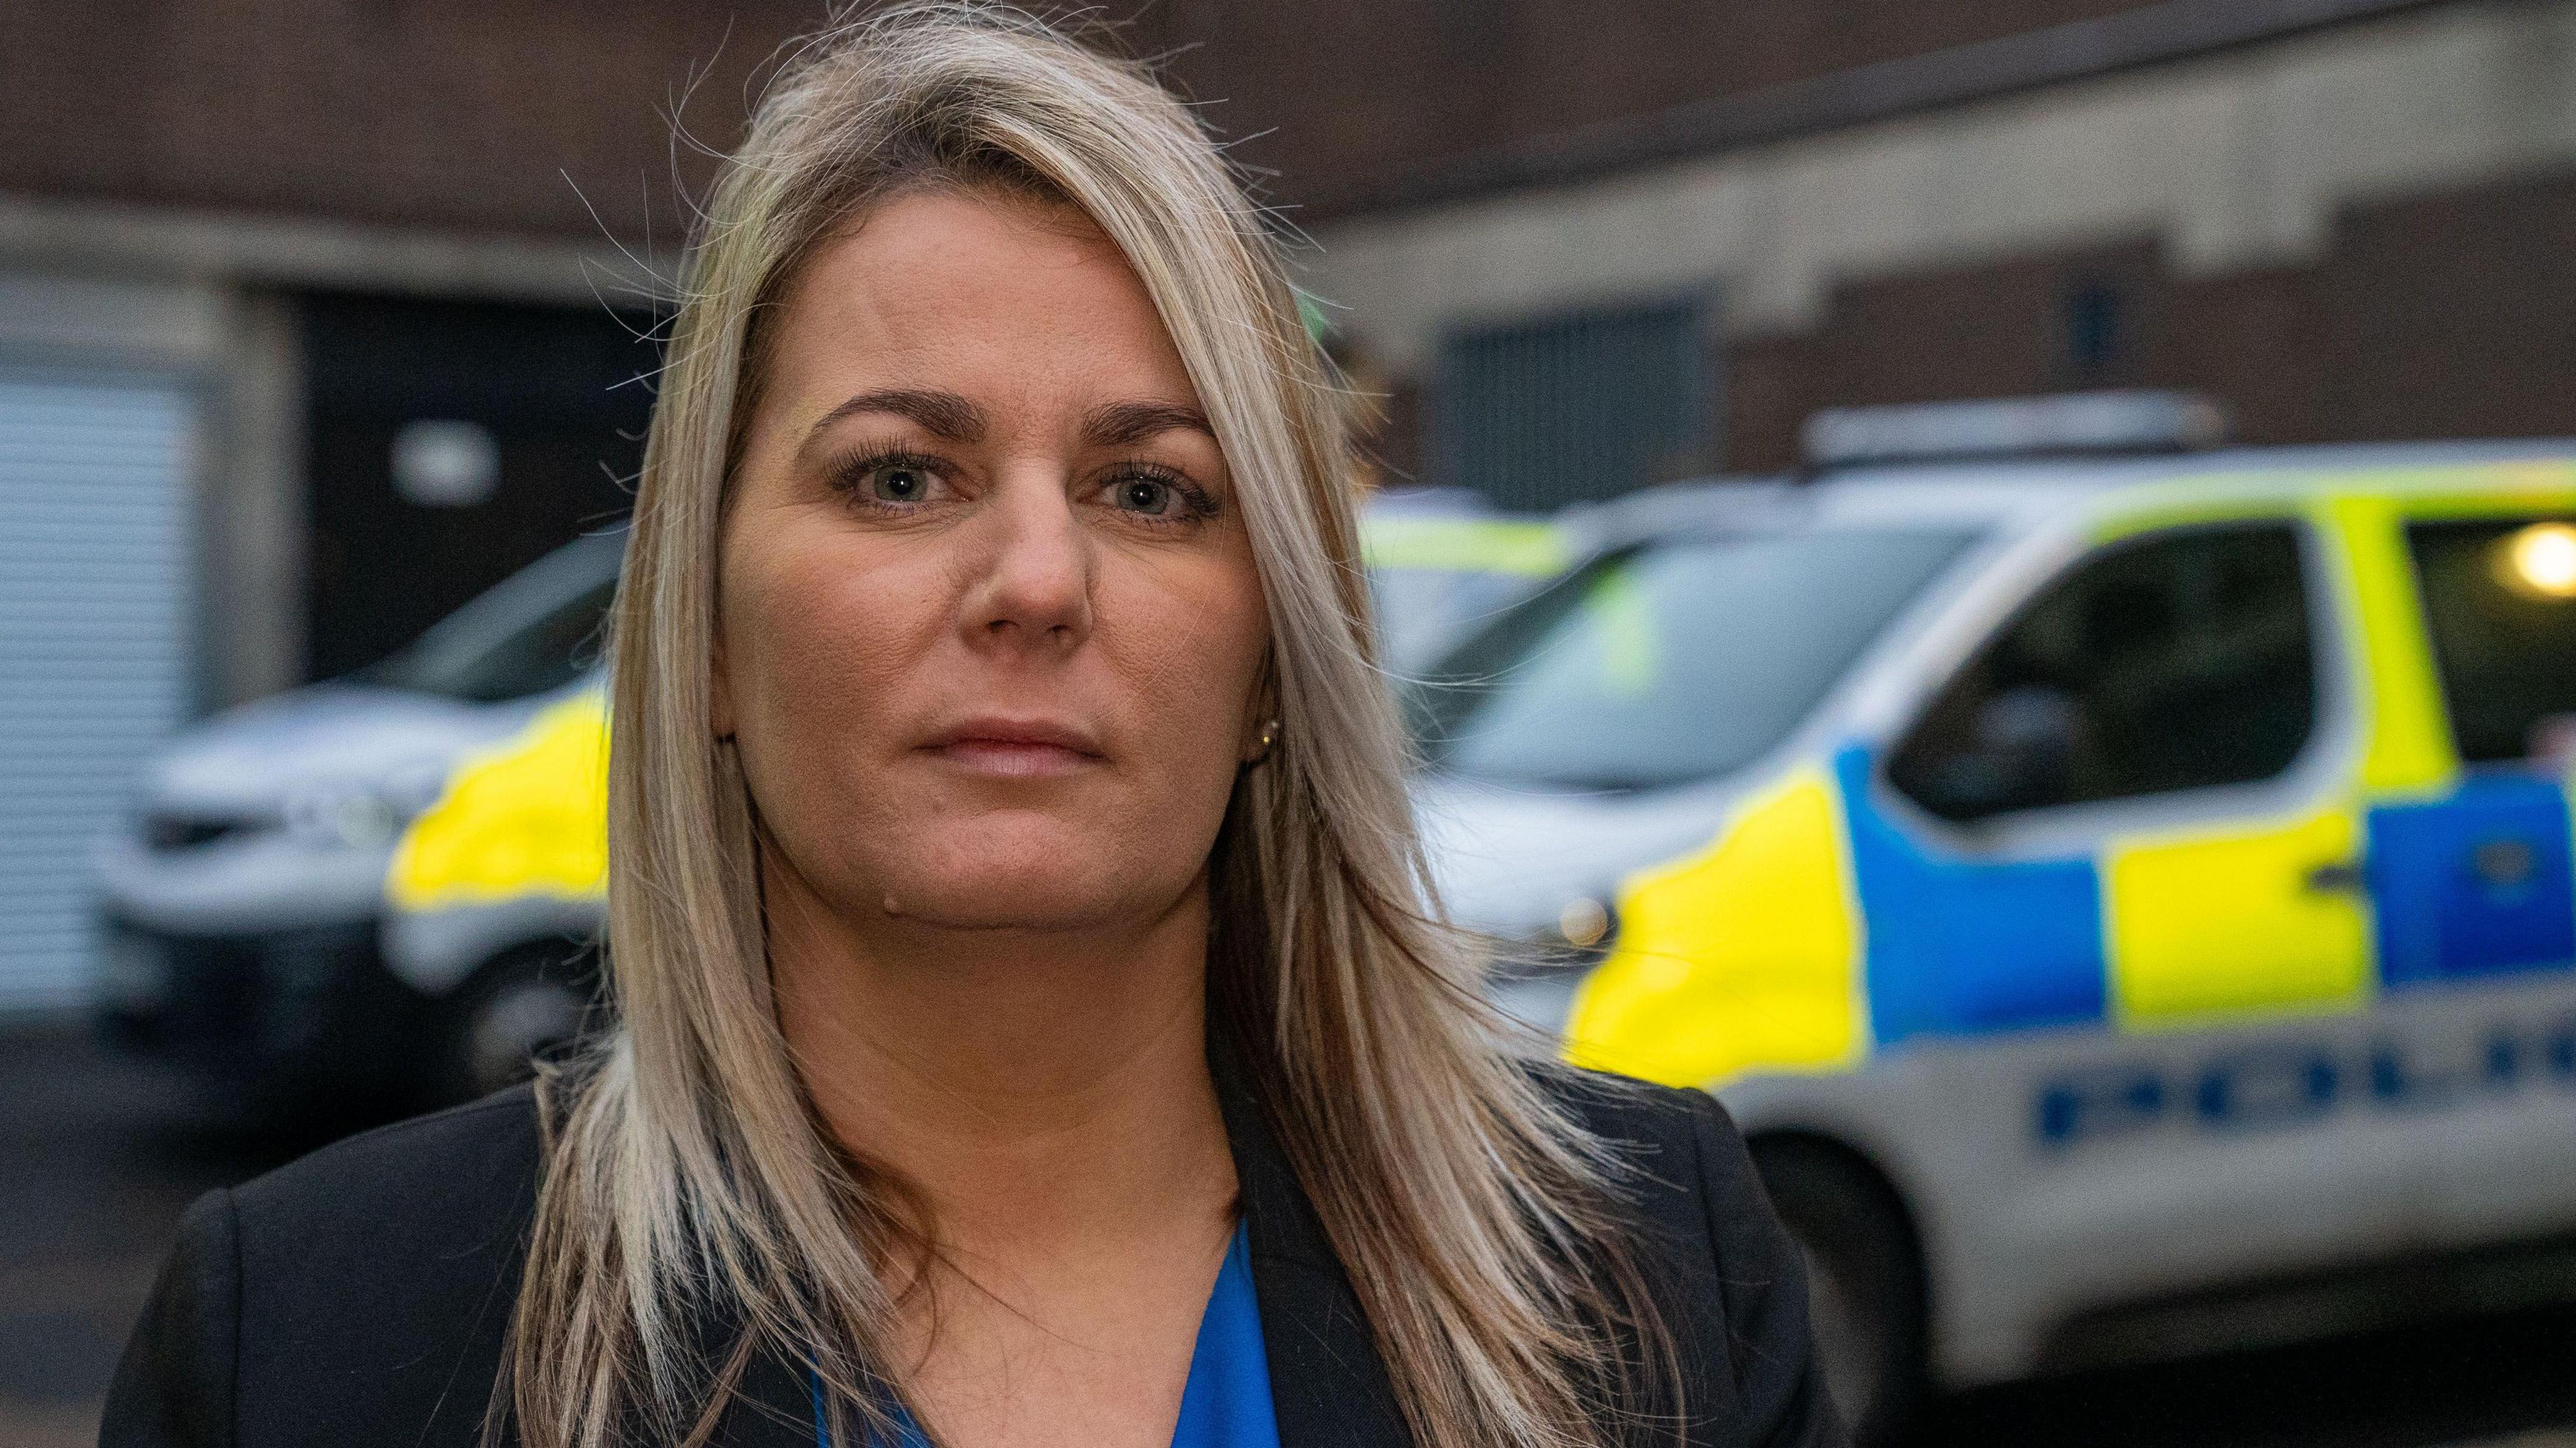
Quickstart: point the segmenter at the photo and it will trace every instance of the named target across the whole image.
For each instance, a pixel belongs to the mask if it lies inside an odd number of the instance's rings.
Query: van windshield
[[[1515,784],[1577,789],[1642,790],[1716,776],[1748,765],[1787,736],[1897,614],[1975,535],[1957,531],[1887,528],[1675,538],[1605,554],[1514,609],[1449,655],[1407,700],[1411,720],[1435,766],[1461,775]]]
[[[441,620],[409,646],[355,676],[362,681],[477,703],[495,703],[535,695],[569,684],[597,659],[601,629],[615,590],[622,549],[618,534],[582,538],[530,564]]]

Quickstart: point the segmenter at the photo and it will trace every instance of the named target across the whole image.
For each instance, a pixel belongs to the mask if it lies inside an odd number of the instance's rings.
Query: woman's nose
[[[1067,648],[1087,637],[1091,627],[1092,549],[1058,472],[1007,478],[995,490],[981,522],[987,532],[978,575],[966,593],[964,623],[970,642],[1002,646]]]

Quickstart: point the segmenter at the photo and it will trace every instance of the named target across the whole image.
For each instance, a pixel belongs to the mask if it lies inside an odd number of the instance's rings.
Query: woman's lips
[[[1060,744],[971,737],[934,747],[933,753],[972,771],[1000,777],[1042,777],[1069,774],[1102,762],[1098,757]]]
[[[970,771],[1001,777],[1039,777],[1068,774],[1104,762],[1096,741],[1087,731],[1051,720],[983,718],[966,720],[936,732],[922,747]]]

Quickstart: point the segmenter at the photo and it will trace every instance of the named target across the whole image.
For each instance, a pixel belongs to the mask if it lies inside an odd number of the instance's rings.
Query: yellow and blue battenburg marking
[[[2368,997],[2368,914],[2351,888],[2311,888],[2308,882],[2347,868],[2360,852],[2360,827],[2352,810],[2338,803],[2280,818],[2205,822],[2181,831],[2121,837],[2102,852],[2105,942],[2113,1021],[2135,1030],[2194,1025],[2235,1013],[2358,1005]]]
[[[1836,790],[1821,771],[1803,767],[1743,805],[1706,849],[1633,877],[1621,898],[1622,927],[1612,954],[1582,985],[1568,1028],[1569,1051],[1577,1061],[1661,1081],[1695,1083],[1757,1069],[1827,1071],[1855,1066],[1865,1055],[1869,1029],[1859,985],[1861,934]]]
[[[2169,1030],[2283,1012],[2359,1009],[2378,993],[2532,971],[2576,971],[2576,826],[2570,819],[2571,782],[2518,766],[2464,768],[2450,730],[2403,531],[2410,520],[2576,508],[2569,468],[2477,470],[2485,491],[2420,489],[2443,478],[2387,477],[2294,502],[2327,541],[2362,739],[2345,779],[2283,815],[2217,817],[2185,827],[2114,834],[2091,850],[2055,858],[1997,860],[1944,849],[1893,823],[1878,800],[1873,750],[1850,742],[1751,795],[1701,851],[1633,875],[1620,894],[1621,937],[1578,992],[1565,1036],[1573,1060],[1672,1084],[1712,1085],[1750,1073],[1847,1070],[1900,1043],[2057,1027]],[[2100,536],[2249,513],[2248,501],[2222,493],[2188,509],[2156,497]],[[2487,872],[2463,867],[2501,839],[2514,853]]]
[[[2519,972],[2576,969],[2576,875],[2566,786],[2548,779],[2502,773],[2469,777],[2437,799],[2369,808],[2363,824],[2336,810],[2285,827],[2180,839],[2116,838],[2094,854],[1997,863],[1936,853],[1890,822],[1872,797],[1870,754],[1855,746],[1838,752],[1830,781],[1807,769],[1751,801],[1704,851],[1633,877],[1621,894],[1621,939],[1579,992],[1566,1036],[1577,1061],[1673,1084],[1709,1084],[1756,1072],[1845,1070],[1900,1042],[2090,1024],[2139,1031],[2194,1026],[2265,1012],[2356,1008],[2381,992]],[[2500,834],[2535,842],[2515,870],[2525,883],[2502,893],[2458,868],[2461,859]],[[2355,891],[2284,889],[2311,860],[2365,858],[2370,905]]]
[[[490,749],[469,756],[456,768],[440,800],[417,819],[399,841],[387,875],[386,896],[393,908],[413,912],[502,903],[537,896],[580,901],[601,898],[606,889],[606,765],[608,740],[606,702],[598,690],[586,690],[540,712],[520,732]]]

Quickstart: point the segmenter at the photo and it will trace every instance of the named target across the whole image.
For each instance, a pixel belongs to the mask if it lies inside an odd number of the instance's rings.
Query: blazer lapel
[[[1363,1310],[1295,1173],[1267,1126],[1247,1075],[1233,1050],[1211,1034],[1210,1061],[1236,1167],[1281,1448],[1409,1448],[1411,1440]]]

